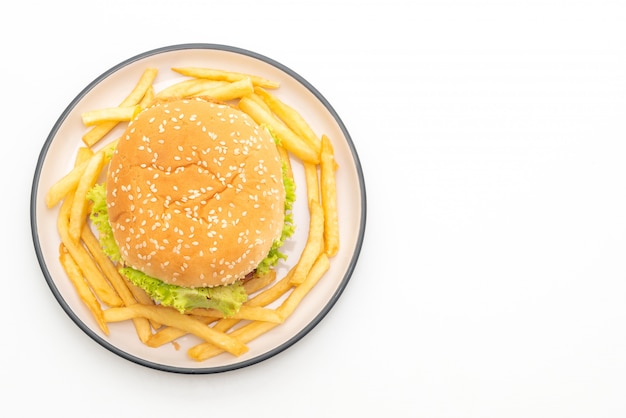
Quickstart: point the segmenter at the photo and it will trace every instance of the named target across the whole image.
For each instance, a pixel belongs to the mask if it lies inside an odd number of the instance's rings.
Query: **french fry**
[[[282,315],[285,320],[292,315],[295,310],[304,298],[318,282],[323,276],[329,268],[330,264],[328,256],[323,251],[316,260],[303,283],[296,287],[294,289],[284,302],[277,308],[278,312]],[[241,341],[245,341],[244,337]]]
[[[274,328],[280,324],[265,322],[252,322],[236,330],[229,334],[246,344]],[[196,361],[203,361],[220,354],[226,351],[209,343],[200,343],[188,349],[188,353],[189,357]]]
[[[69,193],[75,189],[84,173],[89,161],[85,161],[74,167],[74,168],[67,174],[51,186],[46,195],[46,204],[48,208],[54,207],[56,205]],[[104,153],[104,163],[108,162],[113,151],[117,145],[118,140],[114,140],[101,149],[98,153]]]
[[[177,339],[189,334],[188,332],[174,327],[169,326],[165,326],[160,328],[157,332],[153,333],[147,341],[145,342],[147,346],[152,347],[158,347],[163,345],[167,343],[173,342]],[[198,316],[194,316],[195,319],[201,322],[207,326],[216,320],[216,318]]]
[[[80,268],[67,249],[63,244],[60,244],[59,255],[59,260],[67,275],[70,281],[73,285],[79,297],[91,312],[98,325],[105,335],[109,335],[109,328],[104,318],[104,314],[102,309],[100,303],[92,292],[84,278]]]
[[[151,87],[158,73],[157,68],[147,68],[142,74],[135,86],[126,98],[118,105],[122,107],[131,106],[138,104],[146,94]],[[118,122],[114,121],[104,122],[95,126],[82,137],[83,143],[89,147],[93,146],[106,136],[107,134],[117,126]]]
[[[100,153],[96,153],[88,162],[84,172],[77,185],[74,196],[69,219],[69,235],[76,243],[79,239],[84,225],[85,225],[88,212],[88,201],[86,197],[87,193],[95,184],[104,164],[104,154]]]
[[[206,89],[198,93],[198,96],[207,96],[219,101],[228,101],[241,98],[253,92],[253,84],[249,77],[219,86]]]
[[[322,207],[319,202],[313,200],[309,202],[310,214],[308,238],[300,258],[295,268],[291,282],[293,285],[300,285],[306,278],[311,268],[317,259],[319,255],[324,249],[324,212]]]
[[[94,152],[91,148],[82,146],[84,147],[79,147],[77,153],[75,161],[75,166],[79,165],[87,161],[93,157],[94,156]]]
[[[278,300],[291,290],[294,286],[291,282],[295,268],[294,267],[282,278],[272,286],[266,289],[249,299],[245,304],[251,306],[267,306]]]
[[[275,115],[287,125],[294,133],[302,138],[313,148],[316,153],[319,153],[321,148],[321,144],[320,140],[308,123],[297,110],[285,103],[276,96],[261,87],[255,88],[255,93],[264,100],[264,101]]]
[[[108,322],[117,322],[139,317],[146,318],[170,326],[174,327],[192,334],[213,345],[236,356],[240,356],[248,351],[248,347],[243,343],[237,339],[231,336],[214,330],[210,327],[194,318],[188,315],[182,315],[177,311],[173,309],[157,305],[149,306],[137,304],[124,307],[111,308],[104,311],[105,320]]]
[[[209,79],[227,81],[231,82],[240,80],[246,78],[250,78],[254,85],[266,88],[278,88],[280,84],[277,82],[266,79],[255,75],[215,69],[198,67],[173,67],[172,70],[184,76]]]
[[[226,333],[233,327],[241,321],[239,319],[229,318],[220,318],[213,326],[214,330]]]
[[[49,209],[59,203],[66,195],[75,189],[88,164],[88,161],[84,161],[76,166],[67,174],[50,187],[46,195],[46,204]]]
[[[140,78],[135,86],[128,95],[120,104],[121,107],[127,106],[131,106],[139,103],[143,98],[152,86],[155,79],[158,73],[158,69],[154,68],[147,68],[142,74]]]
[[[71,209],[73,196],[69,195],[64,201],[60,208],[57,220],[57,228],[62,242],[72,256],[83,272],[85,278],[93,291],[101,302],[111,306],[121,306],[123,303],[119,296],[109,283],[87,251],[80,242],[77,242],[70,237],[69,230],[69,214]]]
[[[213,88],[227,84],[227,81],[210,80],[208,79],[191,78],[173,84],[159,91],[154,98],[158,99],[162,99],[185,98],[197,95],[202,92],[208,89]]]
[[[185,80],[176,84],[172,85],[156,94],[156,100],[167,100],[206,96],[218,101],[222,101],[226,102],[231,100],[238,99],[249,94],[253,93],[254,87],[250,78],[245,78],[230,82],[205,79],[195,79]]]
[[[238,312],[228,318],[240,320],[244,320],[259,321],[281,323],[283,318],[277,314],[275,310],[261,307],[250,306],[245,304],[240,307]],[[226,318],[221,312],[214,309],[193,309],[190,313],[191,315],[211,317],[212,318]]]
[[[119,122],[115,121],[109,121],[107,122],[103,122],[95,126],[90,130],[82,137],[83,143],[89,146],[93,146],[94,145],[101,140],[118,125]]]
[[[318,165],[304,162],[303,164],[305,180],[307,194],[307,198],[309,202],[314,201],[320,203],[320,193],[319,188],[320,188],[318,172]]]
[[[83,112],[81,116],[84,126],[93,126],[105,122],[112,122],[131,121],[141,110],[141,105],[134,105],[132,106],[114,107],[97,109]]]
[[[272,111],[267,104],[260,96],[253,92],[245,96],[249,99],[253,101],[263,108],[264,111],[268,113],[272,113]]]
[[[186,331],[173,327],[164,327],[150,336],[144,343],[149,347],[156,348],[168,343],[170,343],[188,334]]]
[[[335,170],[336,170],[336,163],[334,157],[334,151],[331,143],[327,136],[323,134],[322,138],[321,151],[320,175],[322,203],[324,209],[325,227],[324,231],[325,247],[326,254],[330,257],[335,256],[338,251],[340,243],[338,220],[337,198]]]
[[[154,86],[150,86],[145,93],[144,97],[140,101],[139,105],[141,109],[145,109],[151,105],[154,101],[156,97],[155,91],[153,87]]]
[[[88,164],[88,160],[93,156],[93,152],[89,148],[83,147],[79,147],[75,161],[75,165],[73,169],[54,184],[51,186],[46,195],[46,205],[50,208],[56,205],[69,193],[75,189]]]
[[[81,235],[81,238],[92,257],[102,272],[104,273],[108,280],[118,293],[124,304],[128,305],[136,303],[134,296],[112,261],[105,255],[101,248],[98,240],[88,225],[84,225]]]
[[[267,125],[280,140],[280,144],[303,161],[316,164],[319,163],[319,156],[311,146],[299,137],[274,116],[266,111],[262,107],[252,100],[247,97],[243,97],[239,102],[239,108],[250,116],[258,125]]]

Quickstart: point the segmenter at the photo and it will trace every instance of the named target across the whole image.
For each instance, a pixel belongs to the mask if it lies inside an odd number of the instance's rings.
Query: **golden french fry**
[[[114,107],[97,109],[83,112],[81,116],[84,126],[93,126],[105,122],[109,122],[116,121],[114,122],[128,121],[132,120],[141,109],[141,105],[132,105],[134,106]]]
[[[324,212],[322,207],[319,202],[313,200],[309,202],[310,216],[308,238],[300,258],[297,263],[291,282],[293,285],[300,285],[306,278],[311,268],[317,259],[319,255],[324,249]]]
[[[286,319],[292,314],[304,298],[318,282],[323,276],[329,268],[330,264],[328,256],[323,251],[313,265],[304,281],[294,289],[284,302],[276,310]],[[243,337],[241,341],[246,341]]]
[[[76,188],[89,162],[90,161],[85,161],[74,167],[74,168],[67,174],[50,187],[46,195],[46,204],[49,209],[59,203],[65,196]],[[118,140],[114,140],[101,149],[98,153],[104,153],[104,163],[108,162],[112,153],[117,145]]]
[[[282,278],[272,286],[260,292],[244,303],[249,306],[267,306],[284,296],[287,292],[293,288],[293,284],[291,282],[295,268],[294,267]]]
[[[163,327],[151,335],[145,343],[148,346],[154,348],[159,347],[165,344],[170,343],[188,334],[188,332],[174,327]]]
[[[240,307],[238,312],[228,318],[240,320],[245,320],[260,321],[280,323],[282,322],[282,317],[277,314],[275,310],[261,307],[250,306],[245,304]],[[200,316],[204,316],[214,318],[223,318],[225,317],[221,312],[214,309],[193,309],[189,314]]]
[[[173,342],[177,339],[189,334],[188,332],[174,327],[169,326],[165,326],[158,329],[158,331],[151,335],[149,339],[145,343],[150,347],[158,347],[167,343]],[[195,319],[201,322],[207,326],[216,320],[216,318],[198,316],[194,316]]]
[[[144,96],[141,100],[139,104],[140,105],[141,109],[145,109],[151,105],[154,101],[156,97],[155,91],[152,85],[147,90]]]
[[[146,345],[153,348],[156,348],[168,343],[172,342],[188,334],[187,332],[173,327],[164,327],[150,336],[145,342]]]
[[[136,85],[126,98],[120,103],[120,106],[131,106],[137,104],[141,101],[152,86],[155,79],[158,73],[158,69],[154,68],[147,68],[142,74]]]
[[[287,125],[294,133],[302,138],[309,143],[316,153],[320,152],[321,145],[319,137],[317,136],[308,123],[297,110],[285,103],[276,96],[261,87],[255,88],[255,93],[261,97],[275,115]]]
[[[236,330],[229,334],[246,344],[277,326],[279,324],[267,322],[252,322]],[[202,343],[194,346],[189,349],[188,352],[189,357],[196,361],[203,361],[215,356],[224,352],[225,350],[208,343]]]
[[[75,162],[75,166],[79,165],[87,161],[93,157],[94,156],[94,152],[91,148],[87,147],[79,147],[76,157]]]
[[[307,198],[309,202],[314,201],[320,203],[320,193],[319,189],[320,187],[318,173],[318,165],[304,162],[303,164],[305,180],[307,194]]]
[[[238,323],[241,321],[239,319],[227,318],[221,318],[213,325],[213,329],[221,332],[228,333],[229,330]]]
[[[101,172],[104,161],[104,154],[100,153],[96,153],[88,162],[85,171],[80,179],[75,191],[72,207],[70,211],[69,224],[69,236],[75,241],[79,240],[84,225],[85,225],[88,212],[88,201],[86,197],[87,193],[94,185]]]
[[[261,107],[268,113],[272,113],[272,111],[267,104],[260,96],[253,92],[249,94],[246,97],[256,103]]]
[[[59,251],[59,260],[67,275],[77,292],[80,298],[90,311],[94,317],[98,325],[105,335],[109,335],[109,328],[104,318],[104,314],[102,309],[100,303],[92,292],[84,278],[82,271],[65,246],[61,243]]]
[[[324,210],[325,223],[324,236],[326,253],[329,257],[333,257],[338,251],[340,243],[338,220],[337,198],[336,185],[336,163],[334,157],[334,151],[331,143],[327,136],[323,134],[322,138],[321,151],[320,176],[322,203]]]
[[[240,80],[246,78],[250,78],[252,82],[255,86],[259,86],[267,88],[279,88],[279,83],[255,75],[235,72],[216,69],[197,67],[174,67],[172,70],[184,76],[209,79],[227,81],[231,82]]]
[[[190,333],[215,346],[238,357],[248,351],[248,347],[243,343],[237,339],[231,336],[214,330],[205,324],[191,316],[182,314],[173,309],[157,305],[147,306],[139,304],[129,306],[116,308],[111,308],[104,311],[105,320],[108,322],[117,322],[139,317],[146,318]]]
[[[66,198],[60,208],[57,220],[57,228],[62,242],[81,269],[85,278],[100,301],[110,306],[121,306],[123,303],[120,297],[112,287],[82,244],[72,239],[69,233],[69,215],[72,205],[72,200],[73,196],[69,194]]]
[[[116,290],[125,305],[137,303],[125,280],[120,274],[113,262],[105,255],[99,243],[98,239],[87,224],[82,229],[81,238],[92,257],[100,269],[105,275],[110,283]]]
[[[254,101],[244,96],[239,102],[239,108],[250,116],[257,124],[268,126],[280,141],[280,145],[284,147],[290,152],[302,160],[306,162],[317,164],[319,161],[319,154],[307,143],[298,136],[273,115],[267,112],[259,105]]]
[[[253,84],[249,78],[246,78],[219,86],[205,89],[197,93],[198,96],[207,96],[219,101],[228,101],[241,98],[253,92]]]
[[[138,104],[146,94],[151,87],[157,75],[158,71],[156,68],[147,68],[142,74],[142,75],[133,89],[125,99],[118,105],[122,107],[131,106]],[[111,121],[109,122],[103,122],[95,126],[83,136],[82,140],[86,145],[90,147],[94,145],[107,135],[118,123],[117,121]]]
[[[172,342],[188,334],[187,332],[173,327],[164,327],[150,336],[145,342],[146,345],[153,348],[156,348],[168,343]]]
[[[115,121],[109,121],[107,122],[103,122],[95,126],[85,134],[82,138],[83,142],[88,146],[93,146],[108,134],[112,130],[116,127],[119,122]]]
[[[185,98],[198,95],[199,93],[208,89],[213,88],[227,84],[229,82],[225,81],[212,80],[206,79],[193,78],[191,79],[187,79],[173,84],[163,89],[156,94],[156,99],[162,99]]]
[[[67,174],[50,187],[46,195],[46,204],[49,209],[59,203],[67,194],[74,190],[80,179],[88,164],[88,160],[76,166]]]
[[[67,194],[76,189],[76,187],[87,167],[89,161],[93,156],[93,152],[91,149],[81,146],[76,154],[76,158],[74,162],[74,168],[54,184],[50,188],[46,194],[46,205],[50,208],[54,206],[62,200]]]
[[[88,148],[80,147],[75,160],[75,165],[73,169],[54,184],[51,186],[46,195],[46,205],[50,208],[54,206],[58,203],[69,193],[75,189],[88,164],[88,160],[93,156],[93,152]]]

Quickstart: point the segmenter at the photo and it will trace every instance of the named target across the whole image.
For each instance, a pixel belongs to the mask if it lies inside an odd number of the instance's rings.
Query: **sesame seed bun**
[[[284,221],[284,190],[281,160],[271,135],[244,113],[230,106],[201,99],[190,99],[158,103],[143,111],[131,122],[123,135],[111,160],[107,176],[107,206],[113,233],[125,264],[167,283],[187,287],[205,287],[230,284],[254,270],[267,255],[274,241],[280,237]]]

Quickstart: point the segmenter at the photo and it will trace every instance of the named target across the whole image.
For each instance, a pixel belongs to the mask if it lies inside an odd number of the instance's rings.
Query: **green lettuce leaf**
[[[240,281],[234,283],[226,286],[220,286],[208,288],[188,288],[164,283],[163,281],[149,276],[140,271],[126,266],[119,271],[137,286],[145,290],[151,298],[163,305],[172,307],[183,313],[195,308],[210,308],[220,310],[226,317],[231,316],[236,313],[247,299],[247,294],[243,286]]]
[[[280,237],[276,240],[274,242],[267,256],[257,267],[257,272],[263,274],[268,272],[270,268],[276,265],[280,259],[287,259],[286,255],[280,251],[286,240],[293,235],[295,228],[292,212],[292,208],[296,198],[296,186],[294,181],[287,173],[287,168],[285,164],[283,164],[283,181],[286,193],[284,206],[285,210],[285,215],[283,227]]]
[[[104,184],[97,184],[87,192],[87,198],[93,202],[93,204],[90,215],[90,219],[98,231],[99,235],[99,241],[104,253],[114,262],[120,262],[122,259],[119,249],[114,239],[112,229],[109,222],[109,217],[106,204],[106,189]]]

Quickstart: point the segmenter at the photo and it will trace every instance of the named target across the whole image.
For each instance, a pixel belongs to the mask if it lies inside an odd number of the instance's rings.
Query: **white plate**
[[[138,364],[165,371],[194,374],[223,372],[251,365],[276,355],[298,341],[320,322],[337,301],[349,281],[358,258],[364,236],[366,213],[366,204],[364,178],[355,148],[346,128],[332,107],[318,91],[300,76],[276,61],[256,53],[228,46],[209,44],[185,44],[165,47],[140,54],[113,67],[88,85],[70,104],[56,122],[42,148],[35,172],[31,197],[31,221],[34,244],[45,279],[62,308],[77,325],[95,341],[115,354]],[[160,71],[155,83],[157,90],[184,78],[169,69],[176,66],[202,66],[256,74],[281,82],[281,87],[274,93],[302,113],[316,132],[327,134],[333,142],[338,165],[337,184],[341,242],[340,252],[332,259],[329,271],[286,322],[250,343],[248,352],[240,357],[223,354],[203,362],[192,361],[185,350],[199,341],[190,336],[179,339],[180,347],[177,351],[172,343],[156,349],[147,347],[140,342],[130,322],[111,324],[109,336],[104,335],[78,297],[58,261],[59,239],[56,228],[57,207],[48,210],[44,201],[46,192],[52,184],[70,170],[77,150],[82,144],[81,137],[85,130],[80,117],[81,113],[87,110],[115,105],[125,97],[147,67],[156,67]],[[293,264],[306,241],[308,221],[302,165],[295,163],[294,168],[297,185],[297,198],[293,211],[297,230],[285,247],[289,258],[279,268],[279,277]]]

